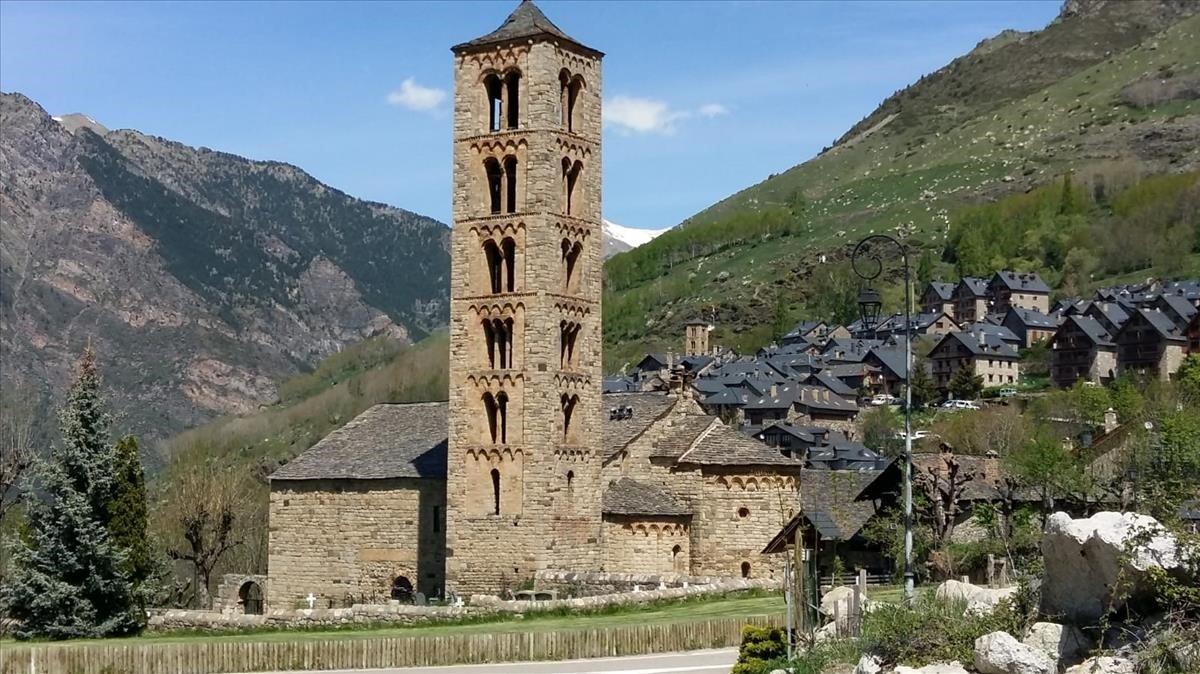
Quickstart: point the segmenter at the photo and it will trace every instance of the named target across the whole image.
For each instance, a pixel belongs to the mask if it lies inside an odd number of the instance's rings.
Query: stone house
[[[1185,355],[1187,341],[1184,335],[1165,313],[1152,309],[1139,308],[1131,314],[1129,318],[1114,336],[1117,349],[1117,365],[1119,373],[1146,373],[1166,380],[1179,368]]]
[[[972,332],[961,331],[947,334],[933,347],[928,357],[930,375],[938,389],[946,390],[955,372],[962,367],[969,367],[976,376],[981,377],[985,387],[1015,384],[1019,377],[1019,356],[1015,347],[999,338],[993,333],[980,331]]]
[[[1006,270],[996,272],[988,283],[988,293],[992,302],[993,312],[1004,313],[1011,307],[1036,311],[1045,314],[1049,312],[1050,287],[1034,272],[1022,273]]]
[[[781,337],[780,344],[785,346],[800,343],[804,343],[819,344],[824,342],[827,337],[828,328],[825,322],[821,321],[802,321]]]
[[[1051,357],[1050,374],[1052,382],[1059,387],[1069,387],[1080,379],[1098,384],[1106,384],[1116,377],[1117,368],[1116,345],[1112,338],[1099,322],[1087,316],[1073,315],[1066,318],[1051,339]]]
[[[933,281],[927,285],[920,298],[921,309],[922,313],[943,313],[949,316],[952,321],[956,319],[955,311],[956,307],[954,298],[956,285],[952,283]]]
[[[1009,306],[1000,324],[1012,331],[1020,340],[1022,347],[1029,347],[1037,343],[1045,341],[1052,337],[1058,327],[1055,320],[1038,310]]]
[[[954,296],[955,309],[952,316],[961,326],[984,319],[989,312],[989,300],[988,283],[985,279],[974,277],[962,277],[955,287]]]

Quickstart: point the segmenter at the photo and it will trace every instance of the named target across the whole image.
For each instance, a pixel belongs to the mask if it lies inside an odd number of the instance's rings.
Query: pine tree
[[[41,637],[60,638],[116,636],[136,632],[141,621],[132,601],[131,584],[124,568],[125,556],[108,534],[108,506],[112,498],[117,453],[109,441],[110,416],[106,413],[93,351],[89,345],[80,361],[78,375],[60,412],[62,443],[53,448],[49,459],[38,463],[35,473],[35,492],[44,496],[30,502],[28,535],[13,552],[14,576],[2,590],[11,616],[20,623],[15,632],[19,638]]]
[[[958,368],[952,375],[948,384],[949,391],[954,398],[962,400],[971,400],[975,398],[981,393],[983,386],[983,380],[981,376],[976,375],[971,367],[965,366]]]
[[[116,467],[113,488],[113,496],[108,506],[108,530],[113,543],[124,551],[125,557],[123,568],[139,595],[144,595],[149,581],[157,575],[158,567],[148,536],[148,522],[147,495],[143,470],[139,455],[138,444],[134,436],[126,436],[115,445]]]

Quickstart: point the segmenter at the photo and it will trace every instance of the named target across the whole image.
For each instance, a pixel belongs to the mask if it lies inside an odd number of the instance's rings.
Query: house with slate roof
[[[970,368],[975,375],[981,377],[985,387],[999,386],[1015,384],[1019,376],[1020,361],[1017,349],[994,331],[977,330],[970,332],[964,331],[948,333],[934,346],[928,357],[929,373],[938,389],[946,390],[956,371],[964,367]]]
[[[920,301],[923,313],[945,313],[953,320],[955,316],[955,302],[954,298],[955,284],[945,282],[931,281],[926,287],[921,296]]]
[[[1021,347],[1028,347],[1048,339],[1054,334],[1058,326],[1055,320],[1038,310],[1010,306],[1004,316],[1000,324],[1011,331],[1020,341]]]
[[[1071,386],[1080,379],[1098,384],[1107,384],[1115,378],[1117,373],[1116,345],[1112,337],[1099,322],[1089,316],[1072,315],[1065,318],[1050,341],[1051,353],[1050,376],[1054,385],[1065,388]]]
[[[1183,332],[1171,319],[1169,315],[1155,309],[1140,308],[1133,312],[1114,337],[1117,348],[1117,364],[1119,374],[1136,373],[1152,375],[1166,380],[1179,368],[1186,354],[1187,340]]]
[[[954,319],[961,325],[981,320],[986,316],[989,310],[989,296],[987,280],[975,277],[962,277],[955,288],[954,297],[955,306]]]
[[[988,292],[990,296],[993,311],[1000,313],[1006,312],[1010,307],[1033,310],[1045,314],[1049,312],[1050,287],[1034,272],[1022,273],[1006,270],[996,272],[988,283]]]

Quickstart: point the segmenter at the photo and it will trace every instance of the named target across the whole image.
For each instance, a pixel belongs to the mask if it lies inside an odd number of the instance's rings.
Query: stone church
[[[759,577],[776,572],[761,550],[794,513],[801,463],[741,434],[701,411],[688,392],[601,394],[601,62],[604,54],[569,37],[526,0],[494,32],[455,46],[454,159],[449,401],[436,403],[375,405],[271,476],[268,590],[272,604],[286,608],[311,595],[324,605],[385,598],[396,592],[495,594],[526,584],[539,571],[598,571]]]

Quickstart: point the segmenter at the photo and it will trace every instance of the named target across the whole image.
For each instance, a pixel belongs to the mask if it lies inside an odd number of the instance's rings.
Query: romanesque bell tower
[[[521,583],[540,569],[595,570],[599,568],[601,434],[601,53],[568,37],[527,0],[495,31],[455,47],[454,163],[447,508],[447,588],[459,594],[494,593]]]

